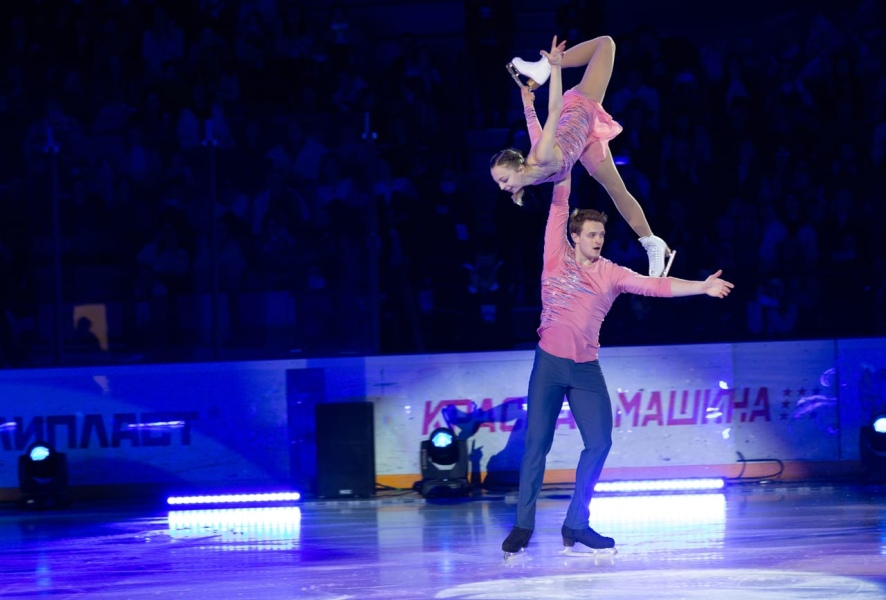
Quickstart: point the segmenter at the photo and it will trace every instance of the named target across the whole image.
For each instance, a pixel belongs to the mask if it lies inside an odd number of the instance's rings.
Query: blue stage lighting
[[[18,458],[18,476],[21,495],[20,504],[23,508],[34,509],[61,508],[70,504],[67,493],[68,481],[68,468],[66,455],[57,451],[50,445],[43,442],[36,442],[30,445],[25,453]]]
[[[644,494],[650,494],[662,492],[689,492],[720,491],[726,486],[722,478],[698,478],[692,479],[648,480],[598,482],[595,486],[595,491],[603,493]]]
[[[31,460],[35,462],[43,461],[48,458],[51,454],[51,450],[47,446],[40,444],[35,444],[30,450],[28,454]]]
[[[451,430],[438,429],[432,434],[431,441],[434,447],[443,449],[449,447],[453,441],[453,434]]]
[[[234,505],[269,505],[298,501],[301,497],[298,492],[270,492],[268,493],[243,493],[204,495],[186,496],[172,496],[167,499],[167,504],[179,506],[196,505],[204,506],[213,505],[217,506]]]
[[[861,464],[864,470],[864,476],[867,481],[873,483],[886,483],[886,415],[880,414],[871,420],[869,425],[861,427],[859,440]]]
[[[447,427],[441,427],[434,430],[429,439],[430,443],[427,450],[429,459],[434,463],[438,465],[452,465],[459,461],[460,455],[460,450],[459,445],[454,443],[455,435],[453,430]]]
[[[447,427],[439,427],[432,432],[428,439],[421,442],[420,460],[423,479],[415,484],[415,487],[423,497],[457,496],[466,495],[470,490],[468,479],[469,460],[466,441],[457,439],[453,430]]]

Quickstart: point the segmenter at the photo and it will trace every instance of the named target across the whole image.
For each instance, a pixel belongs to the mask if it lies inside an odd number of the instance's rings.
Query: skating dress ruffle
[[[568,90],[563,96],[563,106],[555,134],[555,139],[561,149],[564,160],[559,170],[537,183],[555,182],[560,181],[568,175],[576,162],[580,160],[589,173],[593,174],[597,167],[606,157],[609,151],[608,142],[619,134],[623,129],[603,108],[601,104],[573,90]]]

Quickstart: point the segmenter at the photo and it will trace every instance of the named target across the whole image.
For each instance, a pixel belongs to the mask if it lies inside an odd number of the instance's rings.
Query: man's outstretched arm
[[[726,281],[720,278],[723,270],[719,270],[702,281],[692,281],[680,279],[672,277],[667,277],[671,282],[671,292],[673,297],[681,297],[706,294],[706,295],[717,298],[725,298],[731,291],[734,286],[731,282]]]

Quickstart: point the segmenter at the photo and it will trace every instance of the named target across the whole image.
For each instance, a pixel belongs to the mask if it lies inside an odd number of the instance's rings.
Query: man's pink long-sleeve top
[[[580,363],[598,359],[600,328],[616,297],[623,292],[649,296],[672,297],[671,279],[643,276],[602,257],[586,268],[578,264],[567,236],[567,224],[569,216],[568,198],[571,186],[570,181],[555,185],[544,241],[544,263],[541,282],[542,298],[542,311],[538,332],[540,339],[539,345],[545,352]]]

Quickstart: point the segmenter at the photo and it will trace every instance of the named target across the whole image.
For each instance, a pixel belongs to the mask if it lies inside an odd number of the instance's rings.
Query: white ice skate
[[[552,68],[545,57],[532,63],[516,57],[506,65],[506,68],[520,88],[525,85],[534,91],[548,80]],[[527,78],[527,82],[524,84],[520,77],[521,75]]]
[[[647,253],[649,262],[649,277],[665,277],[667,276],[675,257],[676,251],[672,250],[668,251],[667,244],[660,238],[652,235],[639,238],[640,244],[642,244]],[[664,261],[667,257],[667,263]]]
[[[667,277],[672,264],[676,254],[676,250],[671,250],[668,255],[668,259],[664,269],[662,273],[661,277]]]

